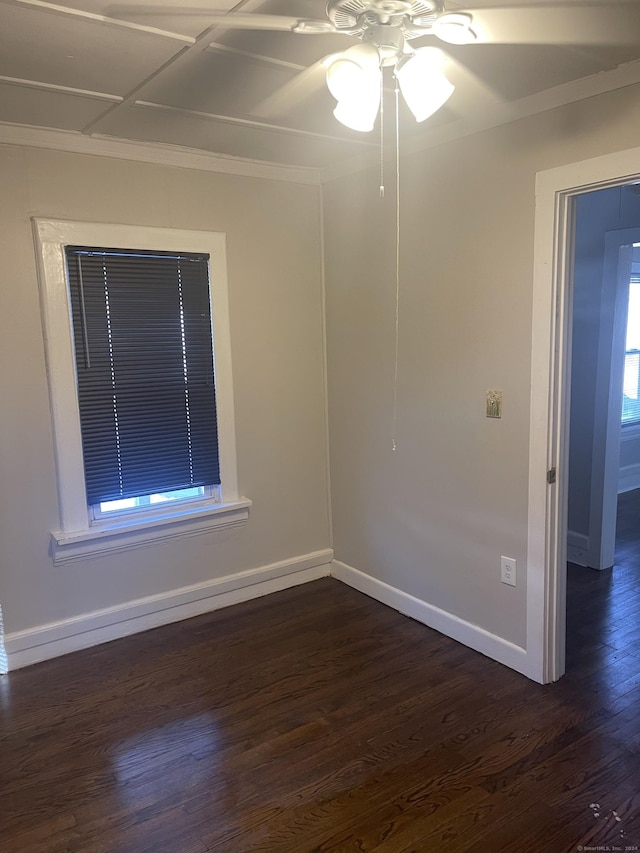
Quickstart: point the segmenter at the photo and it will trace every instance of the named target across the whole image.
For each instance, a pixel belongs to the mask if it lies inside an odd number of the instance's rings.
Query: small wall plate
[[[486,393],[486,418],[502,418],[503,393],[502,390],[489,389]]]

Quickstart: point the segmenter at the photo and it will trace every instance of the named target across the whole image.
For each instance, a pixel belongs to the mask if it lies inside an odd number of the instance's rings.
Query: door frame
[[[530,418],[527,571],[527,676],[544,684],[559,679],[565,672],[566,604],[566,562],[571,335],[572,319],[572,287],[574,200],[580,194],[640,180],[640,147],[546,170],[537,174],[534,249]],[[556,483],[547,483],[547,473],[556,470]]]

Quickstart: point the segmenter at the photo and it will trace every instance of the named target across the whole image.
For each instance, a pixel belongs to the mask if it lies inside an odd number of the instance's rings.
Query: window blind
[[[220,483],[212,338],[207,255],[68,246],[66,254],[71,300],[80,416],[87,497],[89,504],[124,498]]]

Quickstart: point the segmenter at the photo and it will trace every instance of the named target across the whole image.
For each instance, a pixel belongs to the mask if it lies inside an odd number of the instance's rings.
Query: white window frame
[[[225,234],[217,232],[191,231],[155,227],[79,222],[33,218],[33,226],[38,266],[59,501],[60,529],[52,531],[52,555],[55,564],[79,560],[98,554],[135,547],[149,542],[195,534],[247,521],[251,501],[239,495],[238,490]],[[205,253],[211,258],[209,279],[214,350],[217,417],[221,485],[212,495],[175,505],[159,504],[157,510],[141,513],[135,510],[110,518],[93,519],[86,495],[69,288],[66,271],[65,250],[66,245],[82,245],[184,252]]]
[[[144,517],[149,514],[156,514],[158,511],[158,503],[144,505],[133,508],[101,511],[101,502],[93,505],[89,505],[91,518],[91,525],[96,524],[108,519],[114,519],[129,516],[133,514]],[[221,502],[221,490],[219,485],[202,486],[203,494],[198,496],[178,499],[172,499],[170,506],[174,508],[192,504],[194,501],[201,502],[205,500],[217,503]],[[149,497],[140,495],[134,497]]]
[[[623,420],[621,415],[622,437],[623,440],[636,440],[640,434],[640,417],[632,420]],[[626,347],[626,328],[628,321],[631,283],[633,283],[631,279],[637,279],[639,273],[635,270],[636,264],[632,264],[632,275],[629,284],[629,289],[627,292],[627,304],[624,319],[624,342],[623,371],[626,371],[626,357],[628,351]],[[634,256],[639,247],[638,244],[634,244]]]

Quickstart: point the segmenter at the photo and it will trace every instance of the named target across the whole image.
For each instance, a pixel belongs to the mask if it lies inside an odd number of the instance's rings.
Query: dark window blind
[[[66,251],[72,310],[78,391],[87,497],[90,504],[130,497],[220,483],[207,256],[69,246]]]

